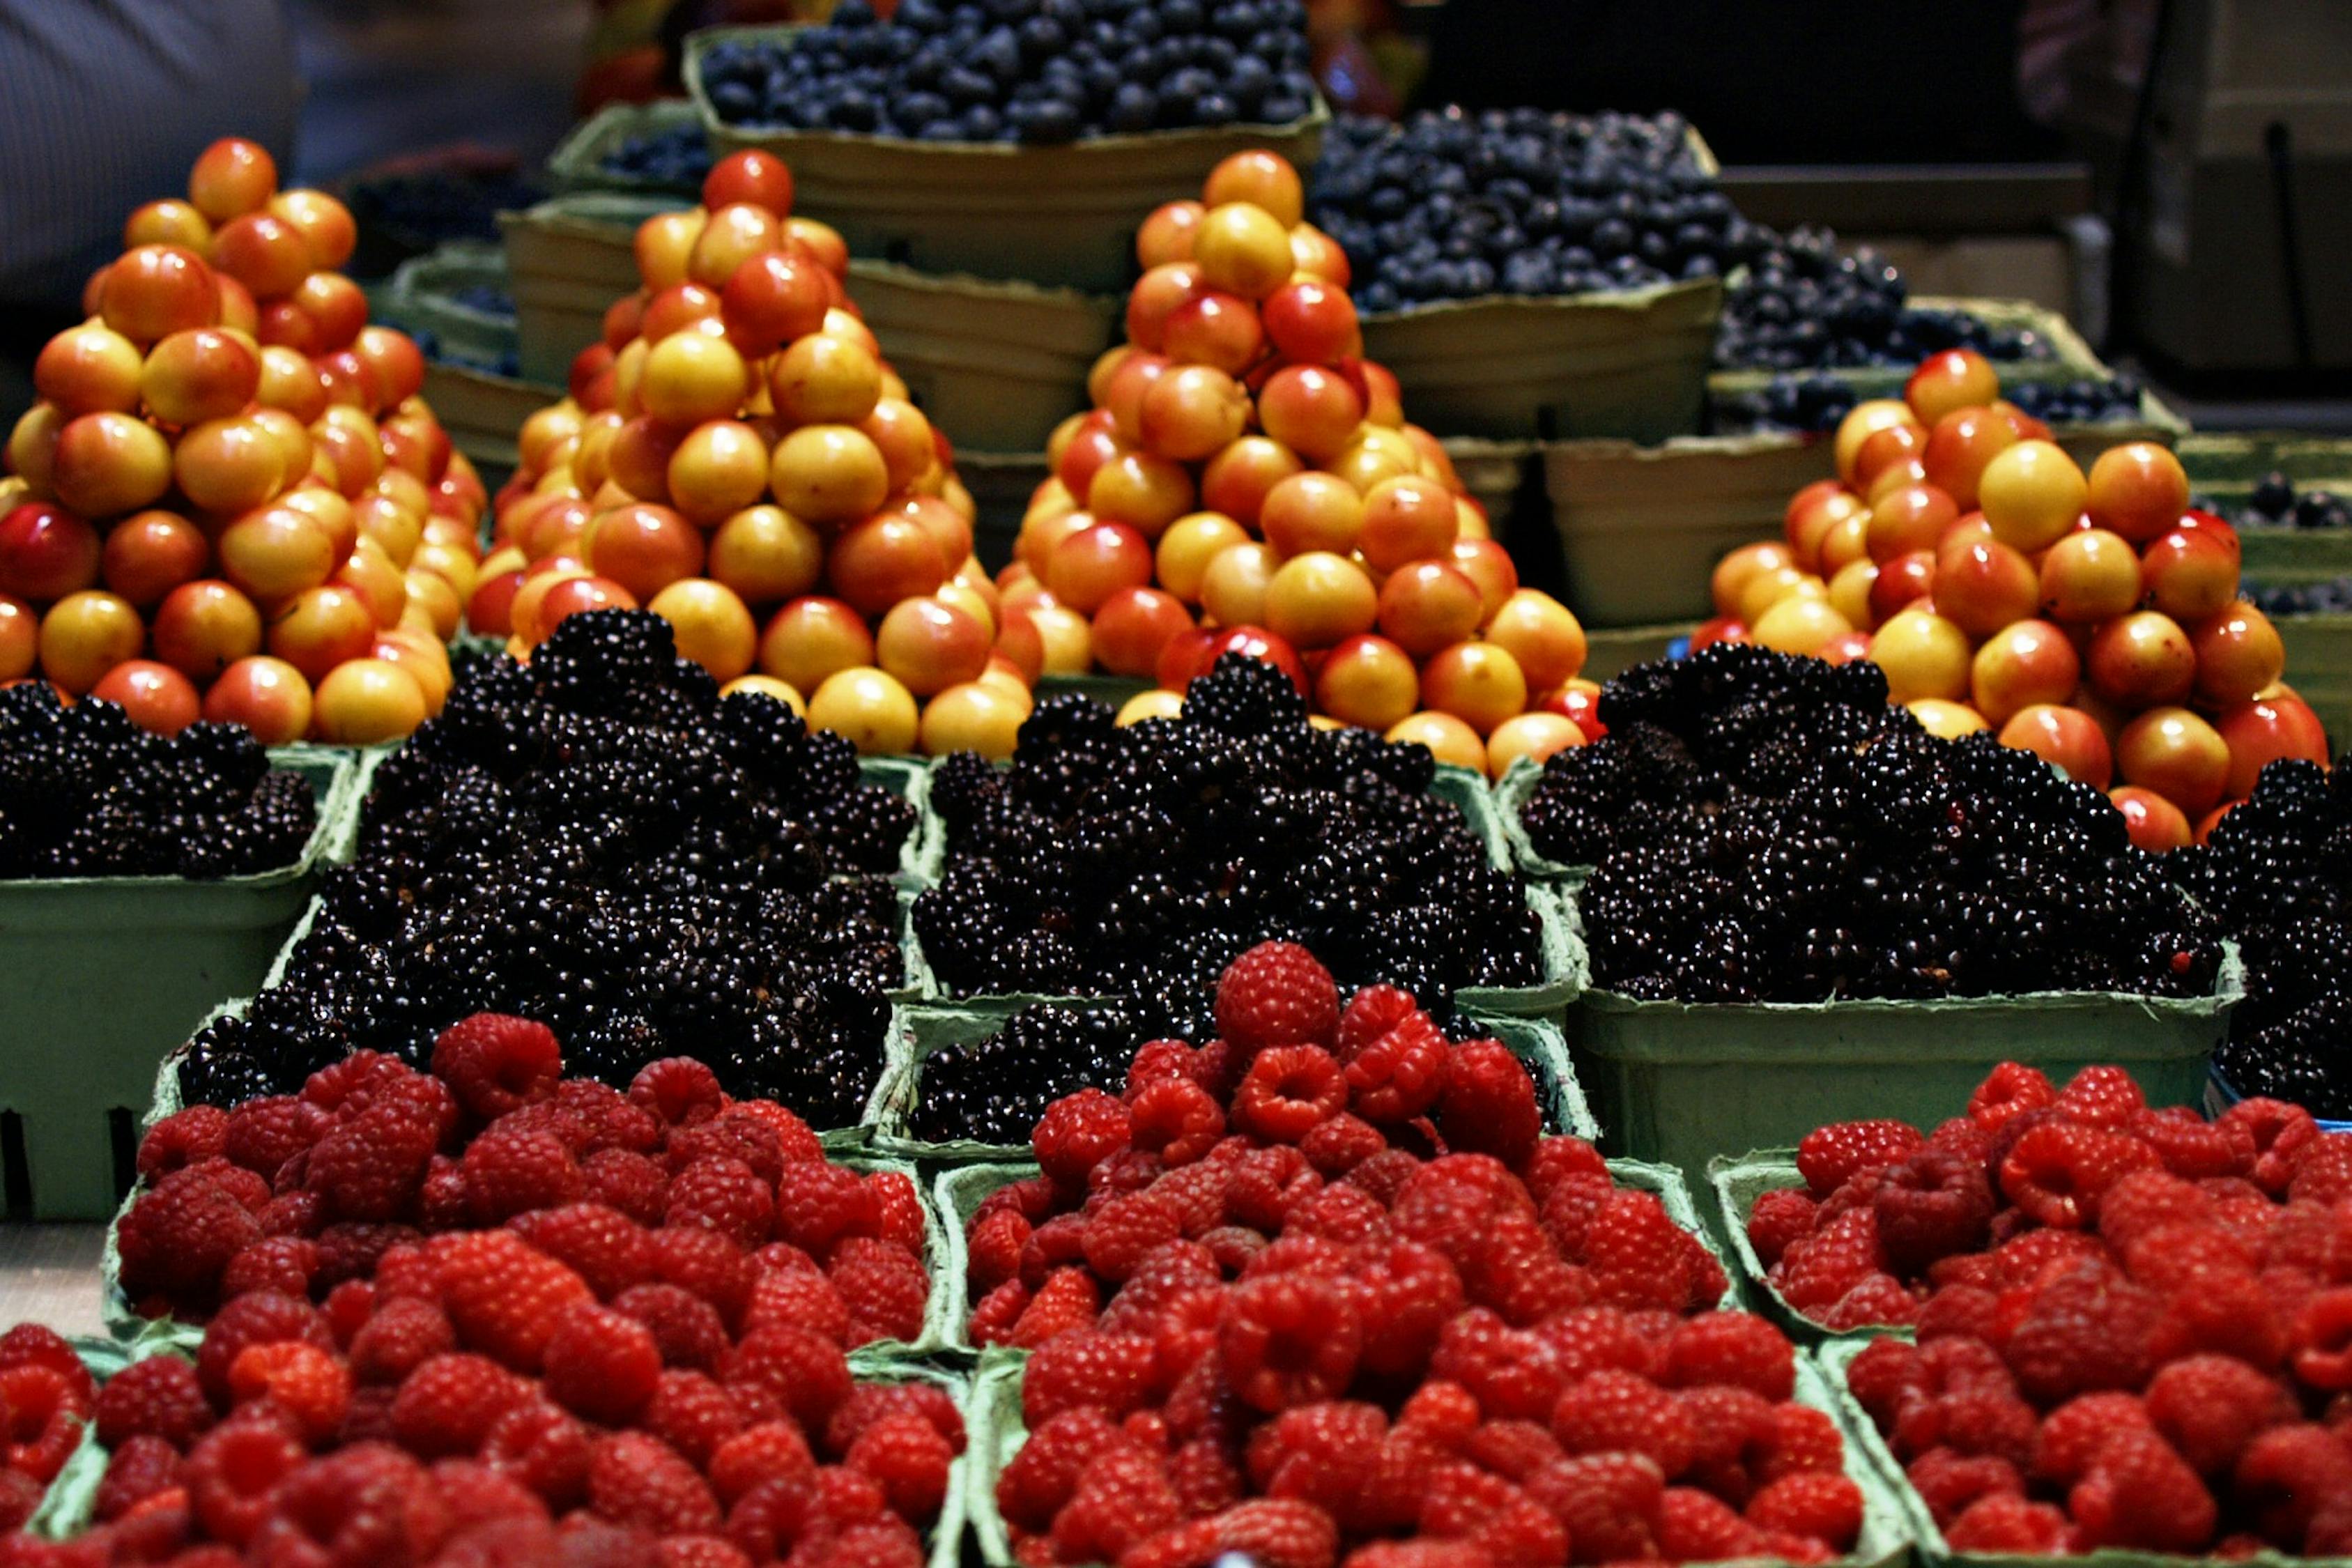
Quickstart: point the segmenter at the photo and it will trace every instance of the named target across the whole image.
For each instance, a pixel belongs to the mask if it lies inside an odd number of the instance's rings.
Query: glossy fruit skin
[[[2176,805],[2156,792],[2127,784],[2110,791],[2110,797],[2125,818],[2127,834],[2135,847],[2153,854],[2188,847],[2194,840],[2190,821]]]
[[[2113,781],[2114,761],[2111,744],[2096,721],[2079,710],[2063,705],[2035,704],[2017,711],[1998,730],[2001,744],[2036,752],[2078,782],[2104,790]]]

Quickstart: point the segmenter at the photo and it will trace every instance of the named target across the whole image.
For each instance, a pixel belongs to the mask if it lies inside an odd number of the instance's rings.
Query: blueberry
[[[1023,66],[1022,49],[1016,34],[1011,27],[998,26],[982,37],[970,58],[971,68],[992,79],[1001,86],[1009,86],[1020,79]]]
[[[1077,139],[1083,122],[1076,106],[1064,100],[1055,99],[1044,101],[1031,107],[1025,115],[1014,120],[1016,139],[1033,144],[1060,144]]]
[[[1156,8],[1164,26],[1170,33],[1192,33],[1199,31],[1207,19],[1202,0],[1157,0]]]
[[[2250,497],[2250,503],[2254,510],[2266,518],[2274,520],[2284,517],[2295,500],[2294,489],[2283,472],[2273,470],[2263,477],[2254,487]]]
[[[1022,23],[1017,33],[1021,55],[1033,64],[1055,57],[1068,47],[1069,40],[1063,27],[1051,18],[1044,16],[1034,16]]]
[[[852,89],[834,100],[829,110],[829,121],[835,129],[862,132],[875,131],[880,121],[879,106],[868,93]]]
[[[758,93],[747,83],[730,80],[708,88],[708,95],[714,110],[722,120],[730,123],[740,123],[753,119],[759,111],[761,101]]]
[[[1213,90],[1202,95],[1196,100],[1193,110],[1194,124],[1208,127],[1221,126],[1232,123],[1239,118],[1239,110],[1233,99],[1222,91]]]
[[[1159,110],[1157,98],[1150,89],[1133,81],[1126,81],[1117,89],[1106,118],[1108,128],[1117,132],[1133,133],[1150,130],[1154,124]]]
[[[1558,280],[1558,270],[1551,258],[1540,250],[1523,250],[1505,259],[1501,274],[1502,287],[1508,292],[1523,295],[1544,295],[1555,291]]]
[[[966,67],[957,67],[945,71],[939,87],[952,104],[963,110],[992,102],[998,90],[992,79]]]
[[[961,118],[963,138],[968,141],[985,142],[997,140],[1004,133],[1003,119],[996,109],[985,102],[967,107]]]

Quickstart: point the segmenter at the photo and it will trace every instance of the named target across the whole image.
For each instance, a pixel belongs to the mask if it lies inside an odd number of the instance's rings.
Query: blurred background
[[[1311,0],[1315,69],[1335,110],[1387,116],[1433,105],[1680,111],[1707,139],[1741,214],[1779,229],[1814,224],[1899,266],[1914,294],[2023,298],[2062,311],[2115,362],[2147,375],[2196,426],[2352,428],[2352,280],[2340,261],[2352,241],[2352,6],[2342,0]],[[498,239],[495,216],[544,194],[543,159],[582,115],[680,93],[681,40],[700,26],[823,20],[826,0],[0,0],[0,83],[16,107],[0,192],[0,354],[17,365],[76,309],[81,279],[111,255],[129,205],[174,189],[194,153],[221,133],[251,134],[279,152],[294,179],[346,195],[364,226],[357,272],[375,277],[450,238]],[[22,380],[0,383],[0,406],[22,406]]]

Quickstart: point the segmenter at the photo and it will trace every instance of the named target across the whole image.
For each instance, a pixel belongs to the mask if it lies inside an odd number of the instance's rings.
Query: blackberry
[[[1538,931],[1520,882],[1493,867],[1457,809],[1426,794],[1435,767],[1427,749],[1312,728],[1297,689],[1277,668],[1230,654],[1190,687],[1181,717],[1117,729],[1103,704],[1068,694],[1046,699],[1028,721],[1009,770],[1000,775],[975,759],[941,763],[933,792],[949,826],[948,859],[939,885],[917,898],[912,921],[934,972],[953,994],[1033,993],[1129,998],[1151,1030],[1202,1038],[1214,1030],[1208,1004],[1224,963],[1259,940],[1303,941],[1349,986],[1407,978],[1436,1005],[1464,986],[1532,984],[1540,971]]]
[[[912,1135],[929,1142],[966,1141],[1023,1145],[1047,1104],[1088,1086],[1117,1093],[1124,1089],[1127,1064],[1139,1038],[1132,1007],[1116,1004],[1090,1009],[1037,1004],[1009,1015],[995,1031],[972,1041],[938,1047],[922,1059],[917,1102],[908,1120]]]
[[[718,699],[706,673],[676,658],[667,625],[642,612],[599,612],[570,618],[524,668],[504,658],[467,662],[443,712],[377,771],[355,863],[329,876],[310,931],[240,1023],[182,1059],[184,1095],[217,1103],[296,1087],[317,1067],[361,1046],[423,1061],[440,1028],[477,1010],[519,1012],[555,1029],[574,1068],[623,1084],[648,1059],[684,1053],[712,1062],[732,1090],[784,1095],[821,1126],[856,1122],[878,1074],[890,992],[903,982],[896,887],[872,868],[894,868],[914,819],[908,802],[860,782],[854,752],[766,698]]]
[[[1610,731],[1601,742],[1551,758],[1523,814],[1531,844],[1544,855],[1594,866],[1582,895],[1595,983],[1636,997],[1711,1002],[1814,1001],[1843,996],[1919,997],[2094,990],[2186,997],[2210,991],[2218,971],[2222,927],[2130,842],[2105,796],[1983,735],[1950,743],[1927,735],[1905,710],[1888,707],[1881,673],[1718,644],[1686,660],[1637,668],[1606,687],[1600,706]]]
[[[161,876],[206,880],[260,873],[297,863],[318,822],[312,786],[301,774],[271,770],[266,750],[243,728],[204,721],[170,738],[142,731],[114,703],[88,698],[66,709],[47,684],[35,680],[0,690],[0,878]]]

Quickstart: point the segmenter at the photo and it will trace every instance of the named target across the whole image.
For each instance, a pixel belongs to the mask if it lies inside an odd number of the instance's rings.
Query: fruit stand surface
[[[100,1311],[100,1262],[106,1231],[104,1224],[0,1224],[0,1321],[40,1322],[67,1336],[103,1334],[104,1325]]]

